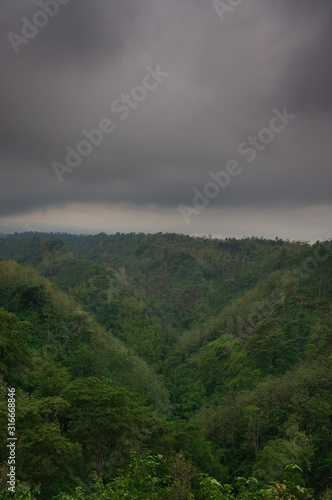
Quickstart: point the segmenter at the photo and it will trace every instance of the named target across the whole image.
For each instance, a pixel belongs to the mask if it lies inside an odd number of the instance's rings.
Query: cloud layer
[[[204,213],[206,232],[217,232],[218,218],[243,213],[272,213],[282,221],[282,214],[296,222],[296,213],[311,211],[323,219],[331,211],[332,145],[330,138],[332,103],[332,66],[330,54],[332,43],[332,5],[330,0],[250,0],[226,13],[222,23],[211,2],[146,0],[139,1],[70,0],[26,43],[18,44],[16,54],[7,33],[21,34],[26,19],[33,22],[42,2],[3,0],[1,8],[0,154],[1,166],[0,195],[0,223],[9,225],[32,214],[43,214],[45,227],[52,211],[58,213],[58,224],[64,226],[70,205],[93,206],[97,214],[100,203],[122,213],[125,221],[126,205],[135,214],[161,214],[168,229],[196,232],[195,225],[202,214],[192,217],[192,231],[182,219],[177,206],[182,203],[192,206],[193,188],[203,190],[210,172],[224,170],[230,160],[237,159],[243,171],[209,204]],[[60,184],[51,166],[54,161],[65,163],[67,145],[73,148],[84,138],[81,131],[95,129],[103,118],[112,119],[115,129],[70,173],[65,173]],[[297,118],[258,153],[252,162],[238,152],[239,144],[269,125],[275,107],[281,111],[285,105]],[[154,69],[158,66],[170,75],[131,109],[125,120],[111,109],[111,104],[141,85],[149,67]],[[141,230],[140,216],[129,215],[134,229]],[[262,234],[270,227],[268,220],[262,226]],[[247,234],[258,230],[249,225]]]

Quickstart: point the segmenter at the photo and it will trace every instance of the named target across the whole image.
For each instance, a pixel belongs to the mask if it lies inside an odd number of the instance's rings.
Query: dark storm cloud
[[[9,31],[20,35],[23,15],[30,19],[40,7],[37,2],[4,0],[1,7],[0,149],[1,153],[0,214],[7,215],[75,203],[131,203],[140,207],[154,202],[158,207],[176,207],[180,203],[191,203],[194,188],[203,189],[210,171],[223,170],[229,160],[236,158],[244,169],[211,205],[215,207],[254,207],[281,206],[298,207],[330,203],[332,146],[329,138],[330,128],[332,68],[330,49],[332,45],[332,9],[330,0],[255,0],[244,2],[226,15],[222,24],[211,2],[163,0],[120,0],[73,0],[60,7],[58,14],[15,54],[7,37]],[[117,129],[70,174],[65,174],[63,184],[59,183],[51,167],[53,161],[64,162],[67,144],[74,148],[82,138],[82,130],[95,128],[104,116],[114,119]],[[238,144],[270,123],[273,108],[281,109],[285,106],[298,117],[250,164],[237,152]],[[170,75],[122,122],[110,110],[111,102],[141,83],[148,65],[155,68],[157,64]]]
[[[112,8],[107,0],[97,0],[93,2],[89,0],[70,0],[66,5],[59,5],[59,11],[54,17],[49,19],[48,24],[40,29],[38,35],[26,46],[20,46],[20,51],[27,53],[31,63],[45,65],[49,63],[63,65],[67,63],[92,67],[104,59],[110,59],[124,49],[128,41],[127,33],[136,37],[134,42],[138,43],[143,34],[139,30],[135,20],[140,17],[151,4],[151,0],[143,0],[140,5],[134,0],[124,0],[120,2],[113,2]],[[9,2],[5,0],[2,9],[3,23],[6,31],[20,34],[23,25],[22,16],[32,21],[33,15],[38,11],[43,11],[41,4],[47,5],[49,0],[37,0]]]
[[[292,2],[285,0],[280,1],[275,0],[274,8],[277,16],[284,22],[288,32],[308,33],[307,40],[303,37],[297,48],[290,54],[284,70],[282,81],[282,87],[279,91],[288,102],[292,102],[294,107],[304,112],[328,114],[332,113],[332,62],[330,57],[332,44],[332,2],[322,0],[315,2],[307,0],[302,1],[298,0]]]

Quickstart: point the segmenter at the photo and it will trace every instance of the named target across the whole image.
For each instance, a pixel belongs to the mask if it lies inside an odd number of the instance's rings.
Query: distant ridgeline
[[[17,498],[66,499],[92,498],[139,499],[332,498],[332,383],[332,242],[314,243],[252,238],[222,240],[171,234],[147,234],[84,235],[25,233],[0,236],[0,446],[1,498],[12,498],[7,481],[10,470],[8,440],[8,393],[15,387],[15,492]]]

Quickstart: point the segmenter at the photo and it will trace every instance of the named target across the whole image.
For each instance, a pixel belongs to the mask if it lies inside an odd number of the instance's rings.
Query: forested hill
[[[0,372],[1,466],[4,490],[7,471],[7,402],[7,386],[17,388],[17,477],[22,483],[21,489],[40,487],[36,498],[126,498],[167,498],[171,499],[208,498],[331,498],[328,488],[332,480],[332,245],[331,241],[314,243],[249,238],[220,240],[171,234],[146,234],[84,235],[26,233],[0,236]]]

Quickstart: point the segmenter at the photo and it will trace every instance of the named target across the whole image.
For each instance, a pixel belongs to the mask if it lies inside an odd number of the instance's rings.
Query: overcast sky
[[[173,232],[239,237],[252,235],[306,240],[327,239],[331,236],[332,204],[332,122],[332,0],[244,0],[223,13],[219,5],[219,15],[211,0],[62,0],[57,4],[32,0],[2,0],[0,8],[0,162],[0,232],[39,230],[78,232]],[[85,153],[74,168],[66,159],[68,146],[76,151],[80,141],[89,139],[83,135],[102,124],[109,127],[93,137],[100,145],[85,144],[80,150]],[[231,164],[234,168],[227,184],[215,190],[210,173],[225,171]],[[287,117],[271,119],[284,111]]]

